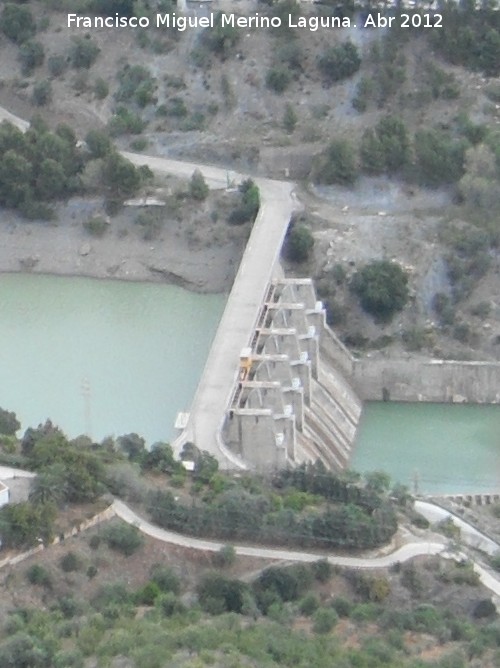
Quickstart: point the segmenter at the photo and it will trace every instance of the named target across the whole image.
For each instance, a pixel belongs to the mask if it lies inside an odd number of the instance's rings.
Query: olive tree
[[[409,296],[408,285],[408,275],[398,264],[384,260],[380,261],[374,261],[366,265],[354,274],[350,286],[352,291],[359,299],[363,309],[382,322],[390,321],[396,312],[402,310],[406,304]]]

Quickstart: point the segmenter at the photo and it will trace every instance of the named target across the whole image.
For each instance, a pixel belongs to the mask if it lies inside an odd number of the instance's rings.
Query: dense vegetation
[[[477,602],[468,615],[422,601],[432,586],[471,570],[467,564],[452,568],[436,562],[429,562],[430,581],[421,590],[416,589],[426,571],[411,563],[387,575],[335,569],[325,561],[287,567],[273,566],[260,572],[248,583],[222,570],[205,570],[191,586],[177,570],[158,562],[145,572],[141,586],[126,586],[122,577],[100,585],[91,596],[65,592],[64,580],[91,581],[98,575],[82,553],[68,552],[51,567],[35,564],[24,569],[24,577],[48,604],[41,607],[13,608],[0,627],[0,665],[15,668],[81,668],[93,656],[101,667],[125,661],[128,667],[161,668],[166,665],[187,668],[207,665],[268,667],[283,666],[329,668],[333,665],[345,668],[462,668],[466,666],[497,665],[500,654],[500,632],[491,601],[477,593]],[[407,603],[402,610],[394,610],[390,590],[401,586],[408,591]],[[88,540],[96,563],[107,555],[95,532]],[[326,590],[340,586],[345,595],[329,595]],[[474,590],[474,583],[462,580],[461,588]],[[422,657],[431,649],[437,658],[430,661]]]
[[[394,508],[387,498],[385,484],[380,489],[369,481],[362,485],[359,476],[345,477],[329,472],[320,464],[301,467],[295,471],[283,471],[275,475],[270,484],[249,478],[237,481],[218,475],[210,479],[210,490],[188,505],[175,497],[173,493],[161,491],[151,494],[148,509],[154,522],[168,529],[227,540],[242,540],[289,545],[314,546],[324,548],[338,547],[355,548],[369,548],[386,543],[396,531],[397,523]]]
[[[91,134],[90,152],[80,148],[73,130],[65,125],[59,125],[53,133],[44,123],[38,119],[32,123],[25,134],[8,122],[0,123],[0,204],[18,210],[28,218],[46,218],[52,215],[49,203],[87,189],[93,190],[104,187],[107,198],[122,199],[135,193],[150,174],[149,170],[135,167],[114,150],[110,142],[97,156],[92,141],[96,133]],[[88,178],[88,173],[97,170],[97,175],[93,181]]]

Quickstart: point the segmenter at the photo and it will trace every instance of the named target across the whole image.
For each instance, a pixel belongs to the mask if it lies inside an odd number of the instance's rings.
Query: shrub
[[[33,564],[26,572],[26,578],[31,584],[38,585],[49,588],[52,586],[52,579],[48,571],[42,566],[38,564]]]
[[[342,80],[351,76],[360,69],[361,59],[357,47],[349,41],[334,47],[330,47],[318,58],[318,66],[321,72],[330,83]]]
[[[109,547],[114,550],[121,552],[126,556],[130,556],[142,546],[144,542],[143,536],[136,527],[126,524],[112,524],[105,528],[102,533],[104,539]]]
[[[301,600],[299,604],[299,610],[303,615],[310,616],[317,610],[319,606],[319,602],[318,598],[314,593],[310,593]]]
[[[334,140],[330,144],[324,154],[320,156],[318,163],[314,171],[314,178],[316,182],[329,185],[333,184],[348,185],[352,185],[356,179],[358,172],[353,149],[350,143],[346,140]]]
[[[204,44],[214,53],[224,58],[227,56],[240,39],[241,33],[239,29],[228,25],[222,26],[221,13],[219,12],[215,17],[215,27],[205,29],[203,36]]]
[[[298,117],[293,107],[290,103],[286,103],[283,118],[283,126],[285,130],[288,134],[292,134],[296,127],[298,121]]]
[[[97,58],[100,52],[100,48],[90,39],[75,37],[71,46],[69,55],[72,66],[77,69],[89,69],[93,64]]]
[[[491,599],[481,599],[476,605],[473,611],[473,616],[477,619],[488,617],[496,616],[497,611],[495,605]]]
[[[93,607],[97,610],[102,610],[110,606],[120,606],[129,603],[131,600],[131,594],[125,585],[121,583],[113,583],[102,586],[92,600]]]
[[[350,614],[352,609],[352,603],[347,599],[343,597],[335,597],[331,603],[332,608],[335,610],[339,617],[347,618]]]
[[[333,570],[332,566],[327,559],[321,559],[316,561],[311,564],[311,570],[314,577],[317,581],[323,583],[327,582],[331,578]]]
[[[102,237],[108,229],[109,225],[103,217],[99,216],[95,216],[84,222],[83,221],[83,226],[86,231],[92,236],[97,237]]]
[[[140,65],[134,65],[132,66],[127,64],[122,68],[118,74],[118,78],[120,85],[115,97],[117,101],[134,101],[139,107],[143,108],[155,101],[154,94],[156,90],[156,80],[152,77],[150,72],[147,68]]]
[[[408,282],[408,275],[398,264],[387,261],[373,261],[355,273],[351,281],[350,287],[359,299],[363,309],[384,323],[391,320],[395,313],[403,309],[409,299]]]
[[[0,16],[0,29],[7,38],[18,44],[20,44],[34,35],[36,31],[36,25],[32,14],[29,9],[10,3],[6,3]]]
[[[296,225],[292,224],[289,229],[285,243],[285,254],[288,259],[294,262],[303,262],[309,259],[312,250],[314,245],[314,238],[309,228],[302,225]]]
[[[54,656],[54,668],[84,668],[84,658],[80,650],[76,649],[70,650],[62,650],[57,652]]]
[[[100,535],[96,534],[90,537],[89,542],[90,549],[97,550],[100,544],[101,540],[101,539]]]
[[[325,634],[330,632],[338,621],[338,616],[333,608],[320,608],[314,613],[313,622],[313,632],[320,634]]]
[[[198,201],[202,201],[205,200],[209,193],[209,188],[201,172],[197,168],[193,173],[190,180],[189,189],[189,193],[192,198]]]
[[[290,84],[291,80],[291,76],[288,70],[284,68],[280,67],[273,67],[267,72],[266,79],[266,87],[275,92],[280,94],[284,92]]]
[[[38,106],[44,106],[50,102],[52,98],[52,86],[49,80],[40,80],[35,83],[33,87],[32,96],[32,103]]]
[[[91,564],[92,565],[89,565],[87,569],[86,574],[89,579],[92,579],[97,575],[98,571],[97,567],[95,565]]]
[[[61,76],[65,72],[67,68],[67,63],[65,57],[62,55],[53,55],[48,58],[47,62],[47,66],[50,74],[55,77]]]
[[[221,547],[219,551],[214,554],[214,564],[219,567],[224,568],[229,568],[235,563],[236,559],[236,553],[235,548],[231,545],[226,545]]]
[[[109,87],[106,81],[103,78],[99,77],[94,81],[93,90],[95,95],[97,99],[102,100],[106,98],[109,93]]]
[[[153,605],[158,597],[160,595],[161,591],[157,583],[149,581],[135,593],[135,602],[140,605]]]
[[[170,592],[177,595],[180,591],[180,586],[181,584],[179,579],[175,572],[170,567],[160,564],[156,564],[151,568],[150,575],[150,580],[157,585],[161,592]]]
[[[72,596],[66,596],[58,599],[58,606],[65,619],[70,619],[81,613],[82,608],[82,604],[78,601]]]
[[[216,573],[208,573],[202,578],[197,587],[197,592],[200,604],[205,611],[211,614],[219,614],[225,612],[232,612],[241,613],[244,602],[244,593],[249,591],[248,585],[238,580],[226,578]]]
[[[166,617],[169,617],[175,614],[180,614],[184,613],[186,609],[183,603],[177,598],[175,594],[171,592],[167,592],[156,599],[155,603]]]
[[[81,560],[79,556],[73,552],[69,552],[61,558],[59,562],[61,569],[65,572],[71,572],[75,571],[80,570],[81,566]]]
[[[42,43],[30,40],[21,45],[19,52],[19,58],[21,65],[23,75],[30,75],[34,69],[42,65],[44,60],[45,55]]]
[[[145,128],[146,124],[139,115],[134,113],[123,106],[119,106],[115,111],[108,124],[108,128],[110,135],[114,137],[125,134],[140,134]]]

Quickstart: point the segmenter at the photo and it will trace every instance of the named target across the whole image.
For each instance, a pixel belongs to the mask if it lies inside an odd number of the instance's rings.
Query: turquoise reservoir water
[[[156,284],[13,274],[0,275],[0,406],[16,412],[24,428],[37,425],[49,417],[71,437],[88,432],[96,439],[135,431],[145,437],[148,443],[170,439],[174,434],[173,426],[177,412],[189,408],[226,300],[225,295],[199,295],[176,287]]]
[[[357,471],[382,470],[388,472],[393,480],[408,485],[413,491],[416,480],[420,492],[429,493],[484,492],[500,491],[500,406],[490,406],[411,403],[372,402],[365,404],[350,467]]]

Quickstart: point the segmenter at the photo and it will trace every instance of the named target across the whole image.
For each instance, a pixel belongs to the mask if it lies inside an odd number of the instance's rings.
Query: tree
[[[145,469],[160,471],[164,473],[171,473],[181,465],[175,459],[172,448],[169,444],[160,442],[152,445],[151,449],[146,454],[142,462],[142,467]]]
[[[0,434],[3,435],[14,436],[16,432],[20,429],[21,425],[17,418],[16,414],[13,412],[5,410],[0,407]]]
[[[127,456],[130,461],[140,461],[146,453],[145,448],[145,440],[136,433],[131,433],[126,435],[120,436],[117,440],[117,444],[120,450],[122,450]]]
[[[55,463],[39,472],[35,479],[32,489],[29,496],[29,500],[35,504],[41,504],[51,502],[58,505],[67,498],[68,494],[67,479],[67,472],[63,464],[59,463]]]
[[[383,260],[370,263],[355,273],[351,281],[351,288],[360,300],[362,308],[367,312],[373,315],[382,322],[390,321],[395,313],[403,309],[409,298],[408,285],[408,275],[398,264]]]
[[[339,139],[332,141],[326,151],[320,158],[317,166],[315,170],[315,178],[316,182],[330,185],[334,184],[349,185],[353,184],[357,176],[357,168],[353,149],[350,143],[346,140]]]
[[[36,25],[32,14],[29,9],[10,3],[6,3],[0,17],[0,29],[4,35],[14,42],[20,44],[34,35],[36,31]]]
[[[86,135],[85,140],[87,147],[91,154],[92,158],[105,158],[112,150],[112,143],[110,138],[106,132],[92,128]]]
[[[435,187],[457,181],[463,174],[463,167],[465,150],[468,146],[468,142],[462,139],[454,140],[445,131],[432,129],[418,131],[415,136],[415,154],[420,180],[426,185]]]
[[[260,205],[260,195],[258,187],[252,179],[245,179],[240,185],[238,189],[241,194],[241,204],[232,211],[229,216],[229,222],[233,224],[241,224],[249,221],[253,222],[258,212]]]
[[[335,47],[328,47],[318,59],[318,67],[328,82],[332,83],[349,77],[359,70],[361,63],[361,59],[357,48],[352,42],[348,41]]]
[[[310,230],[303,225],[296,225],[292,224],[289,229],[285,243],[285,251],[286,257],[294,262],[303,262],[309,259],[312,250],[314,245],[314,238]]]
[[[408,163],[410,155],[410,146],[408,134],[405,124],[401,119],[391,116],[386,116],[381,119],[375,128],[366,130],[362,138],[360,153],[363,166],[367,172],[375,174],[383,172],[394,173]]]
[[[113,151],[106,157],[104,161],[102,174],[104,185],[108,187],[114,195],[121,196],[132,196],[137,192],[141,185],[141,173],[131,162],[124,158],[117,152]]]
[[[35,505],[30,502],[22,502],[15,504],[8,504],[0,509],[0,534],[3,546],[17,548],[29,548],[36,544],[39,539],[47,543],[52,539],[52,531],[56,513],[55,507],[51,503]]]
[[[7,150],[3,155],[0,164],[0,203],[8,207],[16,208],[31,198],[31,191],[30,186],[32,170],[31,165],[27,159],[13,150]]]
[[[65,193],[67,189],[67,180],[63,165],[48,157],[40,163],[37,175],[35,186],[35,192],[38,197],[43,200],[53,199],[59,197]]]
[[[200,170],[196,169],[193,173],[190,180],[189,189],[189,193],[192,198],[196,200],[201,201],[205,200],[209,192],[209,188]]]

